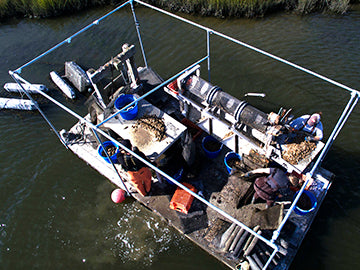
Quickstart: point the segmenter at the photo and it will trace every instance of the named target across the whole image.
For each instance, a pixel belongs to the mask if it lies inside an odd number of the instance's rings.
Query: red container
[[[193,141],[194,141],[202,134],[203,130],[190,120],[186,118],[183,118],[181,121],[182,124],[186,126],[189,130],[189,131],[192,136]]]
[[[178,211],[182,213],[187,214],[190,208],[194,198],[194,196],[189,193],[181,188],[179,187],[178,187],[173,196],[170,202],[170,209],[172,209]],[[187,183],[182,184],[195,193],[198,191],[192,185]]]
[[[167,85],[167,88],[171,91],[177,95],[178,95],[179,91],[177,84],[177,80],[176,80],[172,82]]]

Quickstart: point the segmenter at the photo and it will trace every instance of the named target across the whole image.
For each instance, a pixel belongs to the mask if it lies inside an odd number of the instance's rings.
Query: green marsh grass
[[[281,11],[293,11],[302,14],[327,11],[343,14],[348,10],[350,3],[359,4],[360,0],[144,0],[144,1],[159,7],[174,11],[198,14],[206,16],[229,17],[260,17],[272,12]],[[124,0],[0,0],[0,20],[10,17],[44,17],[55,16],[66,13],[72,13],[90,7],[111,4],[117,4],[125,2]]]
[[[314,12],[330,12],[343,14],[348,10],[350,3],[360,3],[360,0],[145,0],[145,2],[168,9],[175,11],[179,11],[188,13],[192,13],[209,16],[226,17],[261,17],[269,13],[280,11],[293,11],[299,14],[306,14]]]
[[[112,3],[112,0],[0,0],[0,19],[3,19],[7,17],[20,17],[24,16],[31,17],[46,17],[59,15],[65,13],[75,12],[92,6],[98,6]]]

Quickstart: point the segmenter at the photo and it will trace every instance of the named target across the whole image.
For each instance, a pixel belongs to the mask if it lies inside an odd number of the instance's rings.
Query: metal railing
[[[67,44],[71,43],[72,39],[83,33],[92,27],[97,25],[103,20],[122,8],[124,7],[131,2],[134,2],[131,0],[124,3],[118,7],[99,18],[87,26],[81,29],[61,42],[55,45],[54,46],[38,56],[16,69],[15,72],[19,74],[21,73],[22,69],[30,65],[52,52],[64,45]]]
[[[156,91],[162,88],[168,84],[173,81],[181,75],[185,73],[187,71],[191,69],[205,60],[208,59],[208,56],[206,56],[204,57],[193,64],[189,66],[175,75],[163,82],[162,83],[135,100],[130,103],[129,103],[121,109],[107,118],[108,119],[103,120],[101,123],[97,124],[97,128],[110,120],[122,112],[125,111],[132,106],[137,102],[145,98]]]
[[[311,170],[306,176],[306,180],[295,199],[286,215],[278,228],[274,231],[272,239],[268,240],[222,210],[213,205],[202,197],[192,191],[158,168],[129,149],[100,129],[98,128],[122,111],[131,106],[135,101],[129,104],[97,125],[94,125],[70,109],[54,99],[42,91],[37,91],[42,95],[68,113],[76,118],[82,123],[86,123],[94,132],[98,140],[97,132],[117,144],[157,172],[168,179],[223,216],[239,226],[265,243],[274,249],[263,269],[267,268],[276,254],[280,249],[275,243],[283,227],[289,218],[295,206],[306,186],[326,155],[329,149],[355,107],[360,97],[359,91],[328,78],[291,62],[228,36],[196,23],[138,0],[131,0],[126,2],[93,22],[38,56],[18,68],[14,71],[9,71],[10,76],[20,85],[23,92],[32,100],[31,96],[25,91],[20,82],[31,84],[20,76],[22,70],[38,60],[64,45],[70,43],[72,39],[83,33],[92,27],[97,25],[103,20],[117,11],[130,4],[133,15],[135,26],[146,68],[148,65],[140,33],[140,25],[136,16],[133,2],[135,2],[203,30],[206,31],[207,56],[204,57],[170,78],[140,97],[137,101],[141,100],[169,83],[191,68],[207,59],[208,77],[209,82],[211,78],[210,62],[211,58],[210,36],[213,34],[252,50],[295,68],[341,88],[351,92],[351,96],[347,105],[344,109],[335,127]],[[36,107],[54,131],[64,145],[67,146],[55,128],[46,117],[39,107]],[[114,166],[113,166],[119,177],[126,191],[129,193],[121,177]]]
[[[224,211],[215,206],[196,193],[195,193],[182,184],[177,181],[171,176],[159,169],[148,161],[144,159],[130,149],[126,147],[122,144],[103,131],[97,126],[93,124],[70,109],[64,105],[54,99],[42,91],[37,92],[42,95],[62,109],[69,113],[71,115],[78,119],[82,123],[86,123],[89,127],[121,147],[123,149],[130,153],[149,167],[163,176],[168,179],[176,185],[185,190],[199,200],[223,216],[239,226],[248,232],[264,242],[269,246],[274,249],[273,254],[275,256],[279,249],[275,244],[270,242],[269,240],[258,234],[250,228],[245,225]],[[17,80],[24,80],[20,75],[15,72],[10,71],[10,74]],[[197,64],[197,62],[185,70],[185,71],[189,69]],[[127,190],[125,184],[124,185],[125,190]],[[117,172],[115,166],[114,168]],[[122,182],[120,175],[119,176]],[[207,59],[206,58],[201,60]]]
[[[230,41],[266,56],[309,74],[320,79],[350,92],[351,96],[347,105],[344,109],[332,133],[328,139],[324,147],[311,170],[306,176],[306,180],[291,206],[287,214],[284,218],[278,229],[274,233],[272,240],[272,242],[276,241],[284,225],[290,216],[297,202],[306,186],[321,163],[336,137],[340,131],[356,105],[360,97],[360,92],[343,84],[326,77],[296,64],[255,47],[246,43],[209,28],[176,15],[138,0],[133,0],[136,2],[162,13],[206,31],[207,35],[208,68],[209,75],[209,82],[210,80],[210,34],[216,35]]]

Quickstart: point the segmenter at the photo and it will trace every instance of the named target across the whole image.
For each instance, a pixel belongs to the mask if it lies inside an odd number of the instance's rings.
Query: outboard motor
[[[227,93],[222,91],[220,87],[211,85],[211,84],[196,75],[192,75],[185,78],[181,81],[181,85],[182,89],[186,90],[205,101],[211,106],[215,106],[219,108],[229,114],[233,116],[238,123],[243,123],[246,125],[263,133],[266,133],[267,128],[269,125],[268,118],[267,114],[248,104],[247,102],[239,100]]]

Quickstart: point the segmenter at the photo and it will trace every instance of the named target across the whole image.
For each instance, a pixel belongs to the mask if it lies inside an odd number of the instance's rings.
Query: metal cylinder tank
[[[186,78],[182,83],[182,87],[196,96],[202,99],[211,106],[215,106],[219,108],[229,114],[233,116],[237,122],[245,124],[255,129],[265,133],[268,125],[267,114],[250,105],[246,102],[238,99],[223,91],[220,87],[214,86],[209,83],[198,76],[193,75]]]

